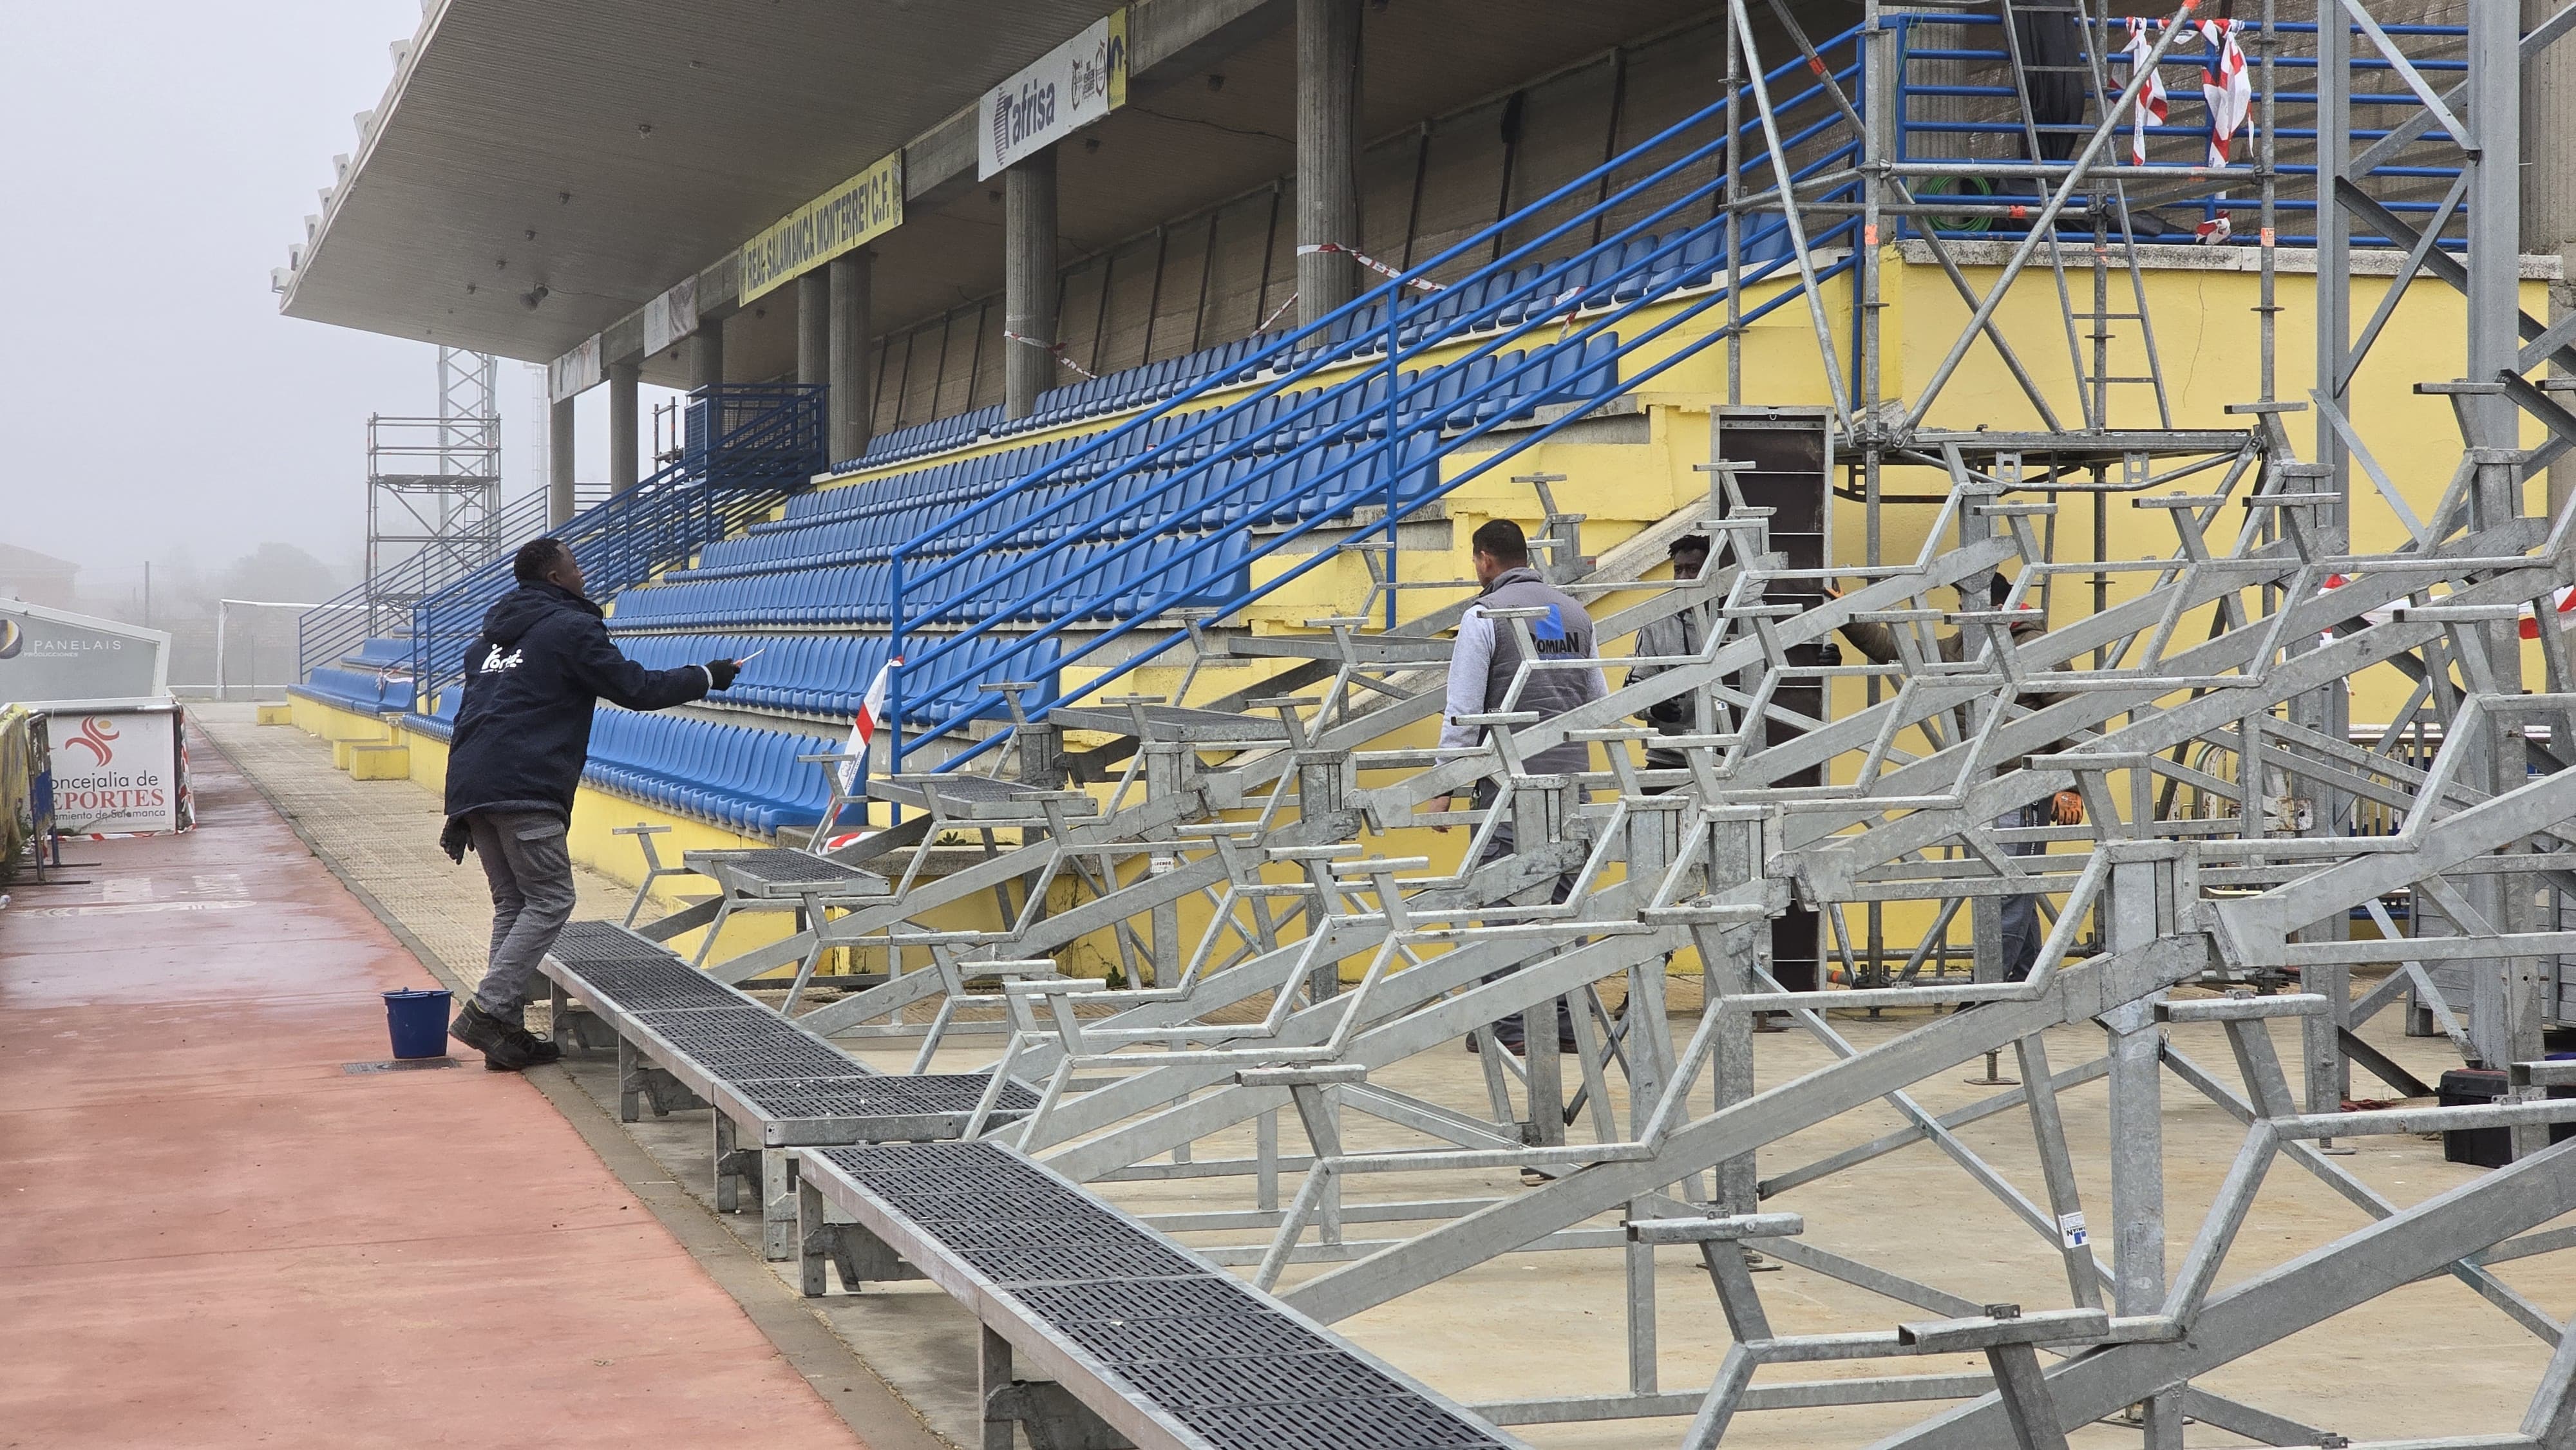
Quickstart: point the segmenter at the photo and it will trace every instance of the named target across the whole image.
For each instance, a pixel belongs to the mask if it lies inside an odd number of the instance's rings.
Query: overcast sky
[[[0,539],[80,563],[85,594],[124,594],[145,558],[214,570],[263,542],[283,541],[352,568],[363,554],[367,415],[435,412],[434,347],[280,317],[269,282],[331,178],[331,156],[356,150],[355,113],[377,106],[393,70],[388,44],[415,31],[419,0],[151,0],[66,4],[0,0],[1,271],[15,291],[0,344]],[[528,487],[531,387],[524,366],[504,360],[499,388],[512,493]],[[584,439],[584,459],[604,461],[604,440]],[[583,410],[589,429],[600,428],[604,407]]]

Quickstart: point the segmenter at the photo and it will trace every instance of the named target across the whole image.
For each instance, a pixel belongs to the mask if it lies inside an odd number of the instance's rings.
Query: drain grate
[[[1177,1410],[1219,1406],[1295,1404],[1324,1400],[1411,1399],[1414,1393],[1396,1380],[1347,1352],[1331,1351],[1262,1357],[1239,1357],[1203,1360],[1169,1360],[1118,1365],[1117,1373],[1158,1403]]]
[[[1000,1283],[1013,1284],[1064,1281],[1135,1280],[1205,1274],[1205,1269],[1185,1256],[1152,1241],[1131,1235],[1125,1239],[1086,1244],[997,1248],[962,1252],[960,1256],[976,1269]]]
[[[1292,1404],[1207,1406],[1177,1409],[1174,1416],[1220,1450],[1444,1450],[1448,1447],[1482,1447],[1496,1444],[1490,1433],[1415,1397],[1357,1400],[1319,1400]]]

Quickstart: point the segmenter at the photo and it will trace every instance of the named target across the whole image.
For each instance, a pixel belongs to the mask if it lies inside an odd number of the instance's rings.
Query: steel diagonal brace
[[[2036,1032],[2088,1019],[2193,977],[2206,966],[2206,942],[2195,935],[2165,938],[2135,950],[2102,956],[2062,970],[2031,996],[1990,1001],[1978,1011],[1948,1016],[1672,1130],[1650,1158],[1585,1166],[1548,1185],[1450,1222],[1395,1248],[1372,1253],[1301,1285],[1283,1296],[1291,1305],[1329,1323],[1399,1297],[1680,1181]]]
[[[1513,743],[1524,757],[1567,741],[1573,731],[1616,727],[1650,706],[1764,663],[1764,646],[1758,638],[1740,638],[1718,646],[1704,662],[1667,671],[1641,683],[1624,685],[1600,699],[1513,732]],[[2019,553],[2012,541],[1997,538],[1940,555],[1922,574],[1883,580],[1779,623],[1775,635],[1782,647],[1821,642],[1857,613],[1893,607],[1926,589],[1952,585],[1990,572]],[[1420,803],[1466,788],[1492,768],[1468,759],[1438,766],[1399,783],[1363,793],[1367,803],[1380,811],[1407,812]]]
[[[2208,1374],[2576,1207],[2576,1143],[2562,1143],[2211,1295],[2180,1338],[2112,1345],[2043,1371],[2063,1430],[2083,1426],[2174,1385]],[[1991,1395],[1876,1443],[1871,1450],[1982,1450],[2007,1441],[2006,1409]]]
[[[1352,1036],[1341,1060],[1377,1069],[1462,1036],[1476,1026],[1651,960],[1688,941],[1686,932],[1675,929],[1602,938],[1489,983],[1483,977],[1519,964],[1530,950],[1525,939],[1498,938],[1472,942],[1386,979],[1379,989],[1375,1019]],[[1276,1103],[1258,1090],[1229,1085],[1164,1112],[1154,1112],[1189,1093],[1226,1082],[1238,1065],[1191,1063],[1150,1069],[1068,1103],[1047,1125],[1053,1143],[1112,1128],[1047,1160],[1080,1180],[1092,1178],[1253,1116]],[[1323,1043],[1341,1023],[1345,1007],[1329,1002],[1300,1010],[1272,1041],[1282,1048]],[[1624,912],[1631,889],[1624,884],[1595,895],[1592,904],[1605,917]]]
[[[2261,688],[2207,694],[2168,709],[2143,713],[2107,692],[2085,692],[2012,722],[2004,729],[1999,748],[2007,755],[2036,751],[2125,712],[2138,714],[2134,723],[2101,738],[2095,747],[2111,753],[2158,753],[2241,720],[2246,713],[2326,685],[2365,666],[2421,647],[2443,633],[2440,622],[2392,620],[2342,636],[2332,645],[2282,660],[2256,682]],[[1870,869],[1958,836],[1962,831],[2073,785],[2071,771],[2024,769],[1986,782],[1955,808],[1919,811],[1853,838],[1833,835],[1858,821],[1838,810],[1792,817],[1788,842],[1793,863],[1811,899],[1839,899]],[[2407,583],[2367,574],[2329,595],[2294,599],[2283,610],[2303,614],[2293,625],[2302,631],[2321,631],[2355,612],[2403,596]],[[2182,659],[2197,672],[2240,661],[2256,642],[2249,636],[2272,633],[2268,619],[2189,651]],[[1949,768],[1946,751],[1890,774],[1897,790],[1935,786],[1947,777],[1921,778]],[[2462,599],[2477,602],[2528,597],[2515,580],[2518,571],[2459,592]],[[1763,757],[1795,751],[1795,743]]]

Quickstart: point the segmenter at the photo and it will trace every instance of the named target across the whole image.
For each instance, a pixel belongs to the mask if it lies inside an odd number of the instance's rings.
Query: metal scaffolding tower
[[[1818,47],[1779,1],[1728,0],[1732,93],[1723,124],[1727,403],[1741,403],[1744,237],[1781,227],[1824,380],[1827,477],[1865,516],[1864,558],[1801,563],[1788,511],[1763,504],[1761,444],[1712,408],[1705,504],[1614,548],[1549,560],[1564,587],[1594,601],[1603,644],[1685,616],[1698,642],[1593,700],[1548,719],[1514,707],[1542,655],[1519,618],[1522,673],[1471,747],[1424,748],[1460,603],[1378,630],[1361,616],[1236,643],[1191,621],[1189,669],[1156,697],[1107,670],[1041,710],[1038,685],[1000,683],[1009,729],[912,747],[944,765],[869,782],[906,820],[829,854],[901,879],[843,893],[791,852],[695,853],[725,893],[648,929],[669,940],[746,909],[797,913],[792,934],[713,969],[731,982],[796,965],[790,1012],[829,950],[870,970],[799,1022],[828,1036],[919,1040],[916,1073],[969,1036],[1002,1044],[969,1129],[1087,1184],[1189,1181],[1204,1204],[1148,1218],[1176,1235],[1249,1234],[1204,1250],[1325,1324],[1523,1253],[1619,1253],[1627,1363],[1598,1391],[1475,1405],[1496,1426],[1670,1417],[1687,1450],[1709,1450],[1746,1416],[1914,1401],[1923,1417],[1879,1447],[2062,1450],[2076,1430],[2179,1450],[2187,1419],[2277,1446],[2352,1443],[2254,1404],[2265,1349],[2425,1278],[2453,1279],[2551,1350],[2519,1432],[2405,1443],[2576,1448],[2576,1336],[2494,1266],[2575,1246],[2576,1143],[2552,1145],[2576,1066],[2546,1061],[2540,1034],[2576,945],[2556,903],[2576,879],[2576,659],[2557,613],[2576,576],[2576,505],[2535,514],[2536,480],[2576,444],[2576,414],[2544,367],[2576,364],[2576,326],[2523,313],[2518,199],[2524,66],[2576,23],[2574,4],[2522,32],[2520,5],[2474,0],[2454,28],[2369,0],[2177,7],[2137,28],[2103,0],[1862,8],[1859,27]],[[2223,426],[2176,427],[2139,274],[2142,218],[2179,209],[2255,223],[2262,338]],[[2424,420],[2349,405],[2354,378],[2410,289],[2439,284],[2465,300],[2464,375],[2412,378],[2457,421],[2446,476],[2392,477],[2387,459],[2424,452]],[[2260,78],[2250,154],[2138,164],[2126,132],[2155,68],[2235,38]],[[1868,1231],[1808,1234],[1800,1192],[1860,1193],[1872,1163],[1921,1144],[1941,1152],[1994,1212],[1901,1215],[1905,1235],[1960,1247],[1932,1283],[1891,1266]],[[2403,1003],[2499,1079],[2493,1107],[2341,1112],[2355,1070],[2430,1092],[2356,1029]],[[2396,1202],[2333,1157],[2337,1138],[2479,1128],[2507,1134],[2510,1166],[2415,1203]],[[2279,217],[2313,216],[2318,388],[2276,397]],[[2268,1175],[2292,1165],[2354,1207],[2348,1232],[2231,1264]],[[1879,328],[1886,238],[1936,265],[1965,322],[1894,357]],[[1775,1329],[1745,1250],[1880,1299],[1882,1312],[1817,1334]],[[1676,1384],[1656,1337],[1658,1295],[1700,1294],[1733,1334],[1723,1365]],[[2234,1165],[2169,1267],[2165,1135]],[[1478,1040],[1479,1101],[1435,1099],[1389,1068]],[[1784,1018],[1829,1050],[1829,1065],[1762,1087],[1756,1019]],[[1907,36],[1980,23],[1994,43],[1926,42],[1942,65],[2001,50],[2000,79],[1908,77]],[[2012,1052],[2020,1083],[1970,1106],[1934,1112],[1917,1085]],[[1569,204],[1609,208],[1659,186],[1704,128]],[[1383,834],[1432,826],[1476,832],[1454,872],[1385,848]],[[2036,423],[1980,417],[1951,387],[1986,359]],[[1698,581],[1644,578],[1683,531],[1717,540]],[[1784,980],[1789,919],[1851,989]],[[1064,953],[1106,940],[1133,992],[1059,973]],[[2025,1118],[2023,1183],[1962,1128]],[[2277,121],[2276,70],[2315,75],[2313,128]],[[2109,1109],[2100,1141],[2070,1131],[2060,1098],[2101,1092]],[[2046,924],[2030,956],[2009,960],[2001,918],[2018,903]],[[1935,138],[2014,137],[2019,158],[1926,152]],[[2061,1302],[2023,1307],[2011,1265],[2064,1279]],[[2167,1030],[2208,1023],[2232,1063],[2197,1062]],[[2163,1110],[2168,1087],[2224,1111],[2222,1133]],[[1907,97],[1992,104],[1921,128]],[[1479,1330],[1539,1364],[1556,1350],[1535,1313],[1524,1340]],[[1821,648],[1863,630],[1888,656],[1847,664]],[[1697,733],[1660,735],[1635,721],[1678,700]],[[1542,770],[1540,753],[1572,743],[1608,769]],[[2384,683],[2396,718],[2354,722],[2351,702]],[[1407,278],[1382,297],[1391,376]],[[1253,656],[1281,669],[1230,693],[1215,682]],[[2074,1067],[2049,1061],[2068,1027],[2098,1034]],[[994,1112],[1013,1077],[1040,1089],[1025,1116]],[[929,846],[981,840],[981,854],[933,872]],[[1832,1122],[1849,1145],[1828,1154],[1788,1140]],[[1857,259],[1811,243],[1861,219]],[[1527,1058],[1500,1051],[1492,1024],[1523,1019]],[[2033,78],[2077,77],[2073,119]],[[2026,56],[2041,19],[2073,56]],[[956,928],[990,899],[994,930]]]
[[[496,360],[491,356],[443,346],[438,351],[438,414],[434,417],[369,416],[366,617],[369,634],[397,633],[407,627],[412,609],[432,588],[487,561],[500,545],[501,438],[496,389]]]

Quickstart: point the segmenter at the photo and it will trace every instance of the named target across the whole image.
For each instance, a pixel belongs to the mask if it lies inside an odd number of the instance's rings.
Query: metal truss
[[[438,349],[439,411],[435,417],[370,416],[368,426],[368,504],[365,602],[370,636],[401,633],[427,591],[417,587],[419,579],[446,580],[487,562],[503,544],[498,532],[502,462],[494,357],[443,346]]]
[[[2518,1433],[2405,1443],[2576,1448],[2576,1337],[2493,1265],[2576,1244],[2576,1148],[2547,1142],[2576,1105],[2542,1095],[2570,1073],[2541,1061],[2542,982],[2576,940],[2541,903],[2576,884],[2576,673],[2554,604],[2576,582],[2575,515],[2532,517],[2524,485],[2576,443],[2576,412],[2528,373],[2576,352],[2516,305],[2519,63],[2570,26],[2573,7],[2524,38],[2511,5],[2469,7],[2470,87],[2433,87],[2363,0],[2340,0],[2320,45],[2320,390],[2305,404],[2271,396],[2270,313],[2258,386],[2220,430],[2164,427],[2113,428],[2107,350],[2082,348],[2073,320],[2108,329],[2114,279],[2135,273],[2123,189],[2261,185],[2267,233],[2276,177],[2268,116],[2248,168],[2133,168],[2103,160],[2139,85],[2113,86],[2102,7],[2085,6],[2096,124],[2071,160],[2028,166],[2045,195],[1999,274],[1979,284],[1932,244],[1970,313],[1939,366],[1904,398],[1880,393],[1874,264],[1863,269],[1856,348],[1818,313],[1836,440],[1872,513],[1866,562],[1790,568],[1713,425],[1707,500],[1584,564],[1571,519],[1548,506],[1551,573],[1597,610],[1606,657],[1652,622],[1690,615],[1702,648],[1553,719],[1503,706],[1472,751],[1421,748],[1460,603],[1387,630],[1334,618],[1295,638],[1229,639],[1190,621],[1193,661],[1170,697],[1115,696],[1032,719],[1019,710],[988,768],[875,782],[910,818],[832,855],[891,888],[802,900],[799,932],[714,969],[733,982],[840,953],[870,973],[797,1020],[831,1037],[917,1041],[916,1072],[970,1042],[995,1046],[992,1094],[969,1127],[1084,1183],[1241,1181],[1241,1202],[1147,1220],[1170,1232],[1232,1236],[1209,1251],[1317,1320],[1333,1323],[1515,1253],[1619,1250],[1628,1372],[1598,1393],[1476,1406],[1500,1425],[1669,1416],[1698,1450],[1752,1413],[1919,1401],[1929,1416],[1880,1446],[2051,1447],[2100,1420],[2173,1450],[2189,1417],[2277,1446],[2352,1443],[2194,1382],[2421,1277],[2449,1275],[2553,1351]],[[1997,1212],[1924,1232],[2025,1232],[2064,1262],[2063,1303],[2011,1304],[1897,1272],[1872,1243],[1810,1243],[1798,1195],[1920,1143],[1937,1149]],[[2351,221],[2406,246],[2391,298],[2427,276],[2467,296],[2469,375],[2420,384],[2454,405],[2460,460],[2429,513],[2416,511],[2347,393],[2396,304],[2353,329]],[[2400,1001],[2515,1085],[2495,1107],[2341,1112],[2353,1068],[2422,1089],[2355,1029]],[[2394,1203],[2339,1165],[2334,1139],[2486,1127],[2511,1135],[2513,1165],[2423,1203]],[[2180,1149],[2234,1165],[2179,1263],[2167,1264],[2162,1095],[2173,1085],[2218,1105],[2243,1131]],[[2357,1228],[2231,1281],[2229,1253],[2284,1159],[2354,1206]],[[1656,1339],[1659,1247],[1692,1246],[1734,1342],[1712,1380],[1670,1385]],[[2045,261],[2067,298],[2074,396],[2041,388],[1998,319],[2016,276]],[[1775,1262],[1870,1292],[1887,1313],[1830,1335],[1775,1331],[1754,1269]],[[1943,389],[1978,347],[1995,350],[2048,427],[2018,434],[1941,425]],[[2398,147],[2446,134],[2460,177],[2432,222],[2415,228],[2360,183]],[[2352,155],[2348,18],[2423,105],[2423,116]],[[1483,1112],[1390,1086],[1387,1068],[1475,1040]],[[1734,207],[1811,219],[1777,130],[1735,167]],[[1898,159],[1856,108],[1873,208],[1902,215],[1949,162]],[[1785,988],[1772,924],[1810,913],[1844,987]],[[1830,1064],[1766,1087],[1756,1075],[1758,1019],[1778,1015],[1825,1048]],[[2011,1052],[2019,1084],[1945,1113],[1915,1096],[1921,1082]],[[2017,1183],[1960,1132],[2010,1113],[2028,1120],[2040,1183]],[[2053,923],[2026,979],[2007,979],[1998,907],[2036,897]],[[1785,1145],[1803,1130],[1885,1106],[1902,1127],[1812,1161]],[[1877,512],[1906,490],[1937,512],[1913,558],[1884,560]],[[2088,495],[2102,521],[2127,509],[2119,551],[2059,549],[2060,510]],[[1425,826],[1472,832],[1461,869],[1443,875],[1382,838]],[[2091,219],[2091,314],[2078,312],[2056,220],[2071,207]],[[1748,0],[1731,0],[1731,42],[1754,114],[1770,106]],[[1683,585],[1640,577],[1685,532],[1718,541],[1705,576]],[[1888,664],[1815,662],[1838,633],[1876,625],[1897,644]],[[2234,1074],[2195,1061],[2161,1030],[2178,1021],[2222,1026]],[[2108,1141],[2072,1141],[2061,1099],[2106,1090]],[[2376,677],[2408,704],[2360,732],[2348,701]],[[1529,763],[1566,741],[1593,746],[1604,770],[1548,775]],[[1696,710],[1697,734],[1655,737],[1634,722],[1673,699]],[[2041,633],[2021,628],[2061,581],[2093,590]],[[1118,985],[1066,975],[1061,960],[1106,941]],[[1234,663],[1285,660],[1258,688],[1201,690]],[[2054,1063],[2046,1034],[2091,1025],[2101,1053]],[[1894,1015],[1903,1030],[1854,1042],[1832,1014]],[[2356,520],[2402,524],[2401,547],[2356,553]],[[1919,947],[1889,949],[1888,913],[1931,913]],[[716,901],[647,929],[667,940],[715,921]],[[1697,961],[1697,1009],[1669,1001],[1675,960]],[[1964,1353],[1984,1369],[1908,1372],[1902,1360]],[[1025,1117],[994,1111],[1010,1080],[1039,1089]],[[2254,33],[2266,69],[2281,55],[2269,2]],[[1524,1020],[1527,1057],[1500,1051],[1493,1023]],[[2083,1194],[2088,1163],[2108,1164],[2109,1211]],[[2295,1081],[2275,1048],[2275,1018],[2303,1045]],[[2538,620],[2537,678],[2526,678],[2522,620]],[[1971,938],[1962,975],[1945,943],[1963,917]],[[1801,1367],[1898,1360],[1875,1375]],[[1650,740],[1685,766],[1641,766]]]

